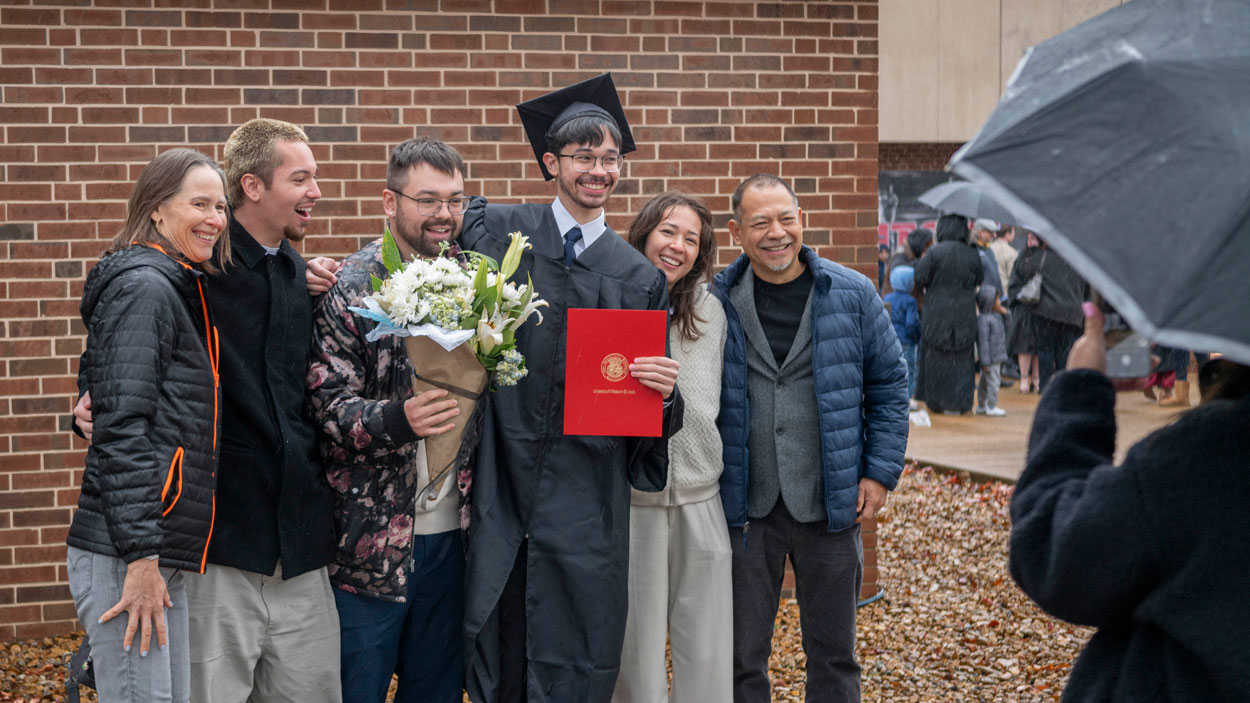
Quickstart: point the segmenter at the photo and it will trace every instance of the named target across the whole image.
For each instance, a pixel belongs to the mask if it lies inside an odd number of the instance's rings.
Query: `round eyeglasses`
[[[622,154],[608,154],[598,157],[591,154],[580,154],[557,154],[561,158],[569,158],[572,162],[574,169],[579,172],[589,172],[593,170],[598,162],[605,172],[619,172],[625,158]]]
[[[433,216],[440,213],[445,202],[450,215],[462,215],[472,198],[468,196],[457,197],[444,200],[435,198],[417,198],[393,189],[387,189],[394,193],[416,202],[418,212],[423,216]]]

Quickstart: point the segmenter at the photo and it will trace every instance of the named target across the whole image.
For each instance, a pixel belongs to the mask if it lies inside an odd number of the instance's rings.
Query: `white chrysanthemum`
[[[511,283],[505,283],[503,289],[502,294],[503,302],[513,304],[519,303],[521,296],[521,292],[518,287]]]

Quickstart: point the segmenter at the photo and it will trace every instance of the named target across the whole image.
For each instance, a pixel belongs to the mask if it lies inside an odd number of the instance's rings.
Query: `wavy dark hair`
[[[906,240],[906,245],[911,254],[911,258],[915,260],[919,260],[927,248],[932,244],[934,237],[933,232],[926,228],[917,228],[907,235]]]
[[[706,321],[695,313],[695,299],[698,288],[711,280],[711,268],[716,249],[711,213],[707,206],[696,197],[677,191],[667,191],[656,196],[646,203],[631,225],[625,239],[639,251],[645,252],[646,242],[651,232],[677,207],[683,206],[691,209],[700,220],[699,249],[691,270],[670,288],[669,300],[673,310],[673,322],[677,327],[682,338],[691,341],[697,340],[702,334],[697,324]]]

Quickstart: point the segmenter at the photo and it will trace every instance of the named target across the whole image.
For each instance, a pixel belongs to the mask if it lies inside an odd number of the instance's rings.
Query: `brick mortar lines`
[[[552,198],[551,187],[540,182],[507,97],[520,100],[608,68],[617,76],[631,120],[647,138],[626,172],[608,220],[620,231],[649,195],[678,184],[704,197],[717,215],[721,265],[735,257],[724,226],[730,190],[753,170],[771,169],[794,181],[806,206],[811,243],[823,254],[869,273],[876,256],[876,3],[651,3],[664,16],[577,17],[575,11],[629,9],[633,3],[516,2],[463,3],[474,11],[422,16],[405,31],[386,26],[419,12],[292,12],[302,30],[258,27],[266,13],[222,11],[242,26],[222,28],[56,25],[112,17],[187,22],[206,18],[186,8],[146,16],[124,8],[0,7],[0,128],[0,399],[0,640],[67,629],[63,599],[14,602],[64,587],[64,560],[44,559],[41,549],[60,548],[81,477],[84,444],[69,435],[67,417],[76,393],[72,373],[84,338],[76,307],[85,275],[118,225],[129,190],[141,167],[161,147],[191,143],[220,158],[220,144],[232,126],[256,115],[272,116],[312,127],[326,195],[304,251],[342,255],[353,251],[380,230],[377,202],[388,147],[415,133],[438,133],[462,149],[470,163],[469,186],[499,201]],[[474,25],[500,21],[541,28],[564,22],[565,30],[475,31]],[[846,18],[729,17],[746,7],[753,13],[849,14]],[[525,6],[566,11],[564,18],[538,14],[492,15]],[[39,606],[39,619],[15,623],[5,614],[30,606]],[[343,48],[348,42],[392,41],[401,49]],[[11,21],[50,12],[56,17],[45,24],[20,26]],[[680,12],[710,7],[726,16],[685,17]],[[397,85],[425,73],[437,86]],[[290,105],[247,102],[249,97],[294,101]],[[425,32],[410,31],[422,22],[445,23]],[[729,35],[699,33],[729,24]],[[549,48],[528,44],[535,36],[550,42]],[[274,40],[295,46],[256,46]],[[816,29],[823,37],[793,35]],[[664,27],[673,33],[634,30]],[[195,47],[177,43],[201,37]],[[629,50],[608,49],[621,40]]]

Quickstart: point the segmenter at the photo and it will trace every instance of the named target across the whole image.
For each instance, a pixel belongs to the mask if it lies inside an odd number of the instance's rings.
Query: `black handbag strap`
[[[79,648],[72,656],[69,661],[66,682],[67,703],[79,703],[80,699],[79,689],[80,685],[95,689],[94,674],[91,657],[91,645],[88,637],[85,635]]]

